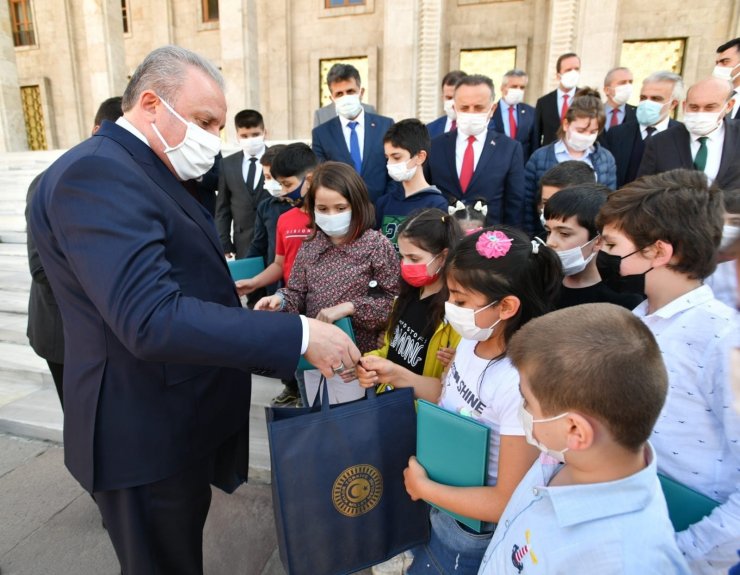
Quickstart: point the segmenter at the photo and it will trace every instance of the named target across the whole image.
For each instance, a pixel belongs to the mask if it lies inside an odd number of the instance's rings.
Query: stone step
[[[4,311],[0,311],[0,342],[21,345],[28,345],[28,339],[26,335],[27,321],[27,314],[11,313]]]

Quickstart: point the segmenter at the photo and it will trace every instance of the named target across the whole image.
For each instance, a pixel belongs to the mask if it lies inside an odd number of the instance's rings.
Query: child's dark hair
[[[599,132],[603,130],[605,123],[605,114],[603,105],[600,94],[597,90],[585,86],[577,91],[565,115],[565,119],[569,124],[578,119],[583,118],[596,119]],[[557,132],[557,136],[560,140],[565,137],[565,132],[561,123]]]
[[[595,221],[600,209],[604,205],[611,190],[602,184],[592,183],[567,188],[560,191],[549,199],[544,208],[544,216],[547,220],[552,219],[563,221],[571,217],[576,217],[578,225],[588,230],[589,241],[598,235],[598,230]]]
[[[274,160],[277,155],[287,147],[285,144],[276,144],[269,147],[265,149],[265,151],[259,161],[261,165],[271,167]]]
[[[259,128],[264,129],[264,120],[262,114],[256,110],[246,109],[236,113],[234,120],[236,128]]]
[[[612,304],[598,303],[575,306],[555,311],[533,321],[514,336],[509,347],[509,356],[516,369],[525,375],[531,392],[539,404],[545,418],[573,410],[596,419],[607,428],[614,440],[628,450],[637,452],[649,438],[666,398],[668,377],[660,350],[650,329],[630,311]]]
[[[400,225],[398,231],[398,238],[407,240],[419,248],[434,255],[440,254],[445,250],[451,250],[463,234],[455,218],[436,208],[427,208],[413,212]],[[399,319],[403,314],[407,306],[417,296],[419,288],[413,287],[402,279],[400,292],[389,319],[388,332],[389,340],[393,337]],[[435,329],[444,319],[444,304],[448,296],[446,285],[443,278],[443,287],[437,294],[432,295],[426,326],[423,333],[425,337],[431,337]],[[435,263],[442,264],[438,259]]]
[[[725,212],[732,214],[740,214],[740,188],[735,189],[723,190],[723,199]]]
[[[703,279],[714,272],[722,233],[724,209],[721,191],[715,187],[708,188],[706,176],[701,172],[694,170],[679,169],[640,178],[611,194],[597,217],[596,224],[601,231],[607,224],[623,232],[639,250],[649,247],[660,239],[673,247],[673,257],[667,268],[687,276],[692,279]]]
[[[276,155],[270,167],[270,171],[273,178],[279,178],[294,177],[301,178],[314,169],[318,164],[318,158],[307,144],[298,142],[286,145],[285,148]]]
[[[592,183],[596,182],[595,172],[587,163],[577,160],[568,160],[557,164],[545,172],[540,179],[537,191],[535,203],[537,207],[542,201],[542,186],[548,186],[558,188],[559,190],[581,184]]]
[[[481,197],[479,197],[472,200],[472,203],[462,206],[459,200],[450,208],[454,208],[453,215],[458,222],[479,222],[481,227],[485,226],[487,214],[487,200]]]
[[[351,223],[344,243],[348,243],[360,237],[366,231],[374,227],[375,223],[374,207],[369,199],[365,182],[359,175],[354,168],[342,162],[328,161],[321,164],[313,173],[309,189],[306,194],[306,200],[307,208],[310,219],[310,226],[314,231],[307,239],[312,240],[316,235],[318,228],[315,221],[316,192],[320,186],[338,193],[344,197],[348,202],[352,211]]]
[[[453,279],[466,289],[481,293],[491,302],[498,301],[509,295],[516,296],[520,302],[519,311],[505,322],[504,340],[507,345],[513,334],[531,319],[551,311],[558,296],[563,277],[560,259],[552,249],[537,241],[530,241],[528,236],[518,229],[503,225],[495,225],[473,233],[462,239],[450,253],[445,270],[446,277]],[[513,240],[509,250],[503,257],[486,257],[478,252],[476,245],[481,235],[493,231],[500,231]]]
[[[416,156],[419,152],[424,151],[428,156],[431,146],[431,141],[428,130],[422,122],[414,118],[399,121],[391,126],[384,136],[383,143],[389,143],[395,147],[407,150],[412,157]]]

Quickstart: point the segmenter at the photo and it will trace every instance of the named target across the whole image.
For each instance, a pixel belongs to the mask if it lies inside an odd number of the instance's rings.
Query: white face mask
[[[519,88],[510,88],[507,92],[503,97],[504,101],[510,106],[514,106],[517,105],[523,101],[524,90]]]
[[[238,142],[240,146],[245,153],[250,156],[256,156],[263,150],[264,146],[264,136],[262,135],[246,138],[239,138]]]
[[[631,97],[633,88],[632,84],[623,84],[615,86],[614,91],[613,100],[619,105],[625,104]]]
[[[578,152],[583,152],[589,149],[596,141],[598,134],[585,135],[573,130],[569,130],[566,134],[566,140],[569,147]]]
[[[443,108],[445,113],[450,120],[455,120],[457,116],[454,107],[454,99],[443,100]]]
[[[476,325],[475,320],[475,315],[499,302],[495,301],[477,310],[461,307],[449,302],[445,302],[445,318],[455,331],[456,331],[465,339],[477,341],[486,341],[492,336],[495,328],[502,319],[498,320],[488,328],[481,328]]]
[[[272,179],[268,180],[265,180],[263,188],[273,197],[280,197],[282,194],[282,186],[277,180]]]
[[[725,250],[731,246],[740,236],[740,227],[731,225],[724,224],[723,228],[720,246],[720,250]]]
[[[561,75],[560,80],[560,85],[568,91],[577,86],[578,82],[580,78],[580,72],[577,70],[571,70]]]
[[[684,114],[684,124],[686,128],[692,135],[701,137],[710,133],[716,129],[722,120],[724,110],[717,112],[688,112]]]
[[[534,423],[544,423],[557,420],[568,415],[569,411],[554,417],[539,419],[535,420],[531,414],[525,409],[523,401],[519,406],[519,415],[520,421],[524,430],[527,443],[538,448],[542,452],[557,460],[559,463],[565,463],[564,453],[568,451],[567,447],[560,451],[552,450],[535,438],[533,434],[533,427]]]
[[[216,155],[221,151],[221,141],[219,136],[209,133],[192,122],[188,122],[169,105],[161,96],[160,100],[171,114],[187,126],[186,132],[182,142],[176,146],[170,147],[161,134],[154,123],[151,124],[153,130],[165,147],[164,151],[177,175],[183,181],[199,178],[211,169],[214,163]]]
[[[359,94],[348,94],[339,98],[334,101],[336,110],[339,115],[347,119],[351,120],[355,118],[360,114],[362,107]]]
[[[402,161],[397,163],[387,163],[387,170],[390,177],[397,182],[403,182],[411,180],[417,172],[418,165],[414,165],[410,169],[407,165],[408,161]]]
[[[740,63],[732,68],[718,65],[714,67],[712,74],[714,77],[732,82],[740,76],[740,72],[733,74],[733,73],[740,65]]]
[[[325,214],[315,211],[314,214],[316,225],[327,235],[331,237],[340,237],[344,236],[348,233],[351,222],[351,209],[346,211],[331,215]]]
[[[457,126],[459,131],[466,136],[477,136],[487,129],[489,118],[489,113],[467,113],[459,112],[457,115]]]
[[[596,252],[592,252],[585,260],[582,251],[583,248],[596,240],[598,236],[582,245],[582,246],[556,252],[560,259],[563,269],[564,275],[569,276],[574,275],[583,271],[596,255]]]

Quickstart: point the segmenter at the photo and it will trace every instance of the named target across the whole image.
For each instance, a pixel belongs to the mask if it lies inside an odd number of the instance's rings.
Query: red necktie
[[[464,153],[460,176],[460,183],[463,194],[465,192],[472,178],[474,170],[474,156],[473,143],[476,138],[472,135],[467,138],[468,143]]]
[[[515,139],[517,132],[517,125],[515,120],[514,107],[510,106],[508,109],[509,117],[509,128],[510,138]]]
[[[561,121],[564,119],[568,110],[568,98],[569,98],[568,94],[564,94],[563,97],[563,102],[561,112],[561,118],[560,116]]]
[[[612,108],[612,112],[611,117],[609,128],[619,125],[618,116],[618,109]]]
[[[450,131],[452,131],[456,130],[456,121],[454,118],[451,122],[450,129]]]

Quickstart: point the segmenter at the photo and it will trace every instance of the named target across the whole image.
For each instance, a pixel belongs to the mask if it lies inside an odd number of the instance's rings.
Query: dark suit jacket
[[[650,175],[680,168],[693,169],[693,162],[690,146],[690,136],[688,130],[680,123],[650,138],[646,145],[638,176]],[[740,187],[740,127],[740,120],[724,120],[725,135],[721,158],[720,167],[714,183],[722,189],[732,189]]]
[[[64,341],[62,320],[57,303],[43,268],[33,235],[29,229],[27,233],[27,250],[30,270],[32,279],[29,297],[27,333],[31,347],[39,356],[52,363],[63,364],[64,360]],[[30,185],[27,194],[25,215],[28,223],[29,209],[43,173],[35,178]]]
[[[636,107],[629,104],[625,104],[625,112],[622,120],[618,126],[631,122],[636,122]],[[606,124],[604,129],[600,131],[597,140],[600,145],[608,148],[607,144],[606,135],[612,128],[608,128],[608,124],[610,120],[610,116],[606,112],[607,104],[605,104]]]
[[[247,456],[233,445],[247,437],[251,389],[249,371],[275,377],[291,377],[298,361],[302,334],[299,317],[290,314],[255,312],[241,307],[211,218],[147,145],[119,126],[105,121],[98,132],[59,158],[44,174],[30,209],[30,228],[63,317],[65,337],[65,464],[87,491],[118,489],[151,483],[169,477],[215,454],[224,467],[218,481],[224,488],[235,489],[244,478]]]
[[[628,175],[628,169],[635,144],[636,138],[641,137],[639,123],[635,120],[633,121],[624,123],[614,127],[603,135],[603,144],[613,155],[616,163],[617,173],[617,189],[633,180]],[[668,128],[679,124],[670,118]]]
[[[496,131],[489,130],[481,155],[466,193],[462,192],[456,166],[456,147],[457,129],[437,137],[432,142],[429,160],[425,164],[425,173],[429,182],[438,187],[450,200],[461,199],[465,204],[473,203],[480,198],[484,198],[488,204],[487,225],[503,223],[519,227],[523,223],[524,173],[521,144]]]
[[[447,121],[447,115],[443,115],[428,123],[426,126],[431,139],[443,134]]]
[[[536,114],[535,109],[531,106],[523,103],[516,106],[517,127],[516,140],[521,143],[523,154],[523,161],[526,162],[538,145],[535,127]],[[502,115],[501,107],[497,106],[493,114],[489,127],[500,133],[505,134],[505,130]],[[510,121],[507,114],[506,122]]]
[[[365,112],[364,117],[364,144],[361,170],[360,174],[367,186],[370,198],[373,203],[388,190],[394,187],[395,182],[389,178],[386,167],[386,161],[384,153],[383,138],[388,129],[393,125],[393,120],[387,117]],[[314,152],[321,161],[338,161],[353,165],[349,150],[345,140],[340,119],[338,116],[312,129],[312,148]]]
[[[235,253],[237,259],[245,257],[252,240],[257,206],[262,200],[271,196],[264,190],[264,175],[260,176],[255,189],[248,190],[243,177],[242,165],[245,153],[241,151],[222,159],[218,183],[218,195],[216,201],[216,224],[224,253]],[[233,242],[231,237],[232,227],[233,220]]]
[[[538,140],[538,147],[548,145],[557,139],[557,131],[561,123],[560,118],[560,113],[557,102],[557,88],[539,98],[536,103],[536,117],[535,124],[536,136]]]

